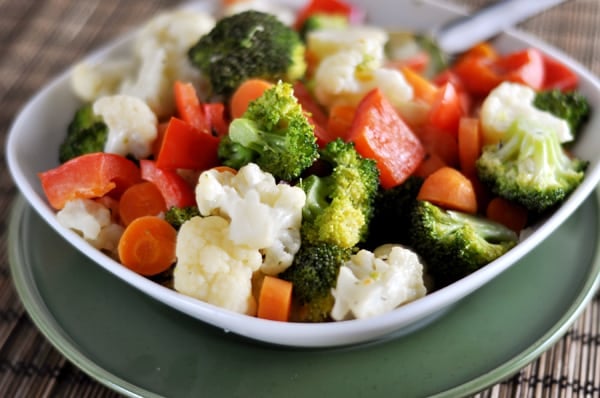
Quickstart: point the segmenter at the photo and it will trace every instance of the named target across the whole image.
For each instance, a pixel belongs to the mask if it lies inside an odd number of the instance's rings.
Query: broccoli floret
[[[440,288],[454,282],[463,277],[475,271],[499,257],[517,244],[517,234],[503,225],[481,217],[456,211],[445,210],[427,201],[418,200],[413,208],[410,226],[411,246],[421,257],[426,265],[428,274],[433,277],[435,287]]]
[[[214,94],[228,96],[247,78],[261,78],[274,81],[280,80],[294,81],[302,77],[306,70],[305,47],[298,33],[278,20],[274,15],[252,10],[235,14],[219,20],[214,28],[188,50],[189,60],[209,78]]]
[[[193,217],[201,215],[197,206],[188,206],[186,207],[172,207],[168,209],[165,213],[165,220],[173,226],[177,230],[187,221]]]
[[[327,28],[344,28],[348,26],[349,22],[347,16],[343,14],[329,13],[314,13],[309,16],[304,22],[300,30],[300,34],[302,38],[305,38],[308,33],[315,30]]]
[[[567,121],[574,136],[576,136],[582,126],[589,118],[591,111],[591,107],[587,98],[577,91],[566,92],[556,89],[539,92],[536,95],[533,103],[536,108],[549,112],[558,117]]]
[[[313,174],[302,180],[299,184],[307,194],[306,204],[303,209],[303,216],[301,230],[302,237],[311,243],[326,242],[347,248],[353,247],[366,239],[370,220],[373,214],[374,201],[379,187],[379,172],[374,160],[362,157],[356,150],[353,143],[335,139],[320,150],[320,159],[327,165],[331,167],[331,171],[322,176]]]
[[[86,104],[76,111],[72,120],[68,126],[66,137],[59,147],[59,162],[63,163],[73,158],[87,153],[102,152],[108,136],[108,128],[100,116],[94,114],[92,108],[92,104]]]
[[[269,172],[277,178],[289,181],[296,178],[318,158],[318,148],[314,131],[314,127],[307,118],[301,106],[294,95],[293,88],[291,84],[280,81],[257,99],[251,102],[246,112],[239,118],[234,119],[230,125],[228,135],[221,140],[218,151],[219,157],[224,164],[237,169],[249,163],[255,163],[264,171]]]
[[[350,260],[351,250],[327,243],[322,242],[315,244],[303,242],[293,261],[292,265],[278,276],[293,283],[293,298],[297,309],[295,316],[297,321],[318,322],[328,320],[330,312],[333,307],[334,301],[332,294],[332,290],[335,286],[340,268],[345,261]]]
[[[369,226],[369,234],[365,247],[372,250],[382,245],[387,243],[408,244],[409,240],[409,224],[413,206],[423,182],[423,178],[412,174],[405,182],[390,189],[380,189],[375,199],[374,206],[374,214]]]
[[[476,163],[478,175],[483,184],[489,187],[493,193],[522,205],[534,214],[541,214],[564,201],[571,192],[582,182],[588,162],[567,155],[554,131],[545,128],[528,119],[519,118],[508,129],[499,143],[494,145],[489,145],[483,148],[482,154]]]

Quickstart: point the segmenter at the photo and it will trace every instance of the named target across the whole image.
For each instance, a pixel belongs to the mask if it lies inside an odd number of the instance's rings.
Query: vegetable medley
[[[384,313],[452,283],[495,260],[516,245],[522,232],[560,205],[583,180],[587,162],[568,152],[592,109],[578,89],[578,76],[566,66],[532,47],[501,55],[491,43],[480,43],[449,64],[432,43],[419,36],[401,40],[369,22],[364,12],[344,0],[312,0],[297,12],[256,0],[224,1],[219,15],[179,10],[159,14],[138,31],[129,54],[96,64],[83,62],[72,69],[72,88],[82,104],[72,118],[57,156],[60,166],[38,173],[44,191],[60,222],[131,270],[195,298],[235,312],[281,321],[321,322],[370,317]]]

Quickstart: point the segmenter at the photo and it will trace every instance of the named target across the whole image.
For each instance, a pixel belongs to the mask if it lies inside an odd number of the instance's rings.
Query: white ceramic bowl
[[[600,112],[594,112],[573,151],[578,157],[591,161],[584,182],[557,211],[520,244],[505,255],[462,280],[384,315],[369,319],[317,324],[284,323],[264,320],[227,311],[168,289],[132,272],[93,248],[75,233],[62,227],[58,222],[54,212],[45,199],[36,173],[57,166],[57,151],[71,117],[79,104],[69,88],[69,70],[55,79],[27,103],[15,120],[9,134],[6,150],[9,168],[18,187],[30,204],[54,229],[79,250],[116,277],[163,303],[200,320],[248,338],[275,344],[303,347],[336,346],[364,342],[390,335],[394,336],[410,332],[435,318],[467,295],[488,282],[516,262],[548,236],[574,211],[595,188],[600,178],[600,136],[595,132],[600,130]],[[414,0],[398,2],[394,0],[354,0],[366,10],[370,23],[406,29],[425,29],[455,16],[457,11],[428,2]],[[581,76],[581,90],[590,101],[594,109],[600,109],[600,84],[590,72],[561,52],[530,36],[516,31],[510,31],[501,35],[495,43],[501,52],[506,52],[531,45],[561,60],[575,70]],[[126,37],[90,55],[94,60],[108,57],[124,50],[131,37]],[[212,7],[210,2],[189,5],[195,7]]]

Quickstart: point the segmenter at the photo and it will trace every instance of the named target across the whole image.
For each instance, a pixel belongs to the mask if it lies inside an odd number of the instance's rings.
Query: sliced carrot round
[[[133,185],[126,190],[121,197],[119,203],[119,212],[123,225],[127,226],[134,220],[139,217],[149,215],[156,216],[162,213],[166,212],[167,208],[165,200],[161,192],[155,184],[149,181],[145,181],[140,183]]]
[[[238,118],[243,115],[252,101],[260,97],[268,89],[274,85],[270,82],[265,80],[253,78],[254,79],[249,79],[240,84],[233,94],[230,100],[230,113],[232,118]]]
[[[146,276],[150,276],[158,274],[167,270],[175,262],[176,258],[175,252],[177,232],[169,223],[160,217],[152,216],[144,216],[135,219],[126,228],[122,235],[118,245],[118,253],[121,263],[126,267],[137,273]]]
[[[473,214],[477,212],[477,197],[472,182],[464,175],[459,171],[451,167],[442,167],[431,174],[424,180],[417,197],[420,200],[425,200],[444,208]]]

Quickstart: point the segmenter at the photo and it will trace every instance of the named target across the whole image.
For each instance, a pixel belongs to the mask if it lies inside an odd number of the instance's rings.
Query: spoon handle
[[[456,19],[438,29],[434,34],[438,44],[443,51],[450,54],[463,52],[479,42],[487,40],[506,29],[519,23],[545,10],[561,3],[567,0],[502,0],[480,9],[470,15]]]

